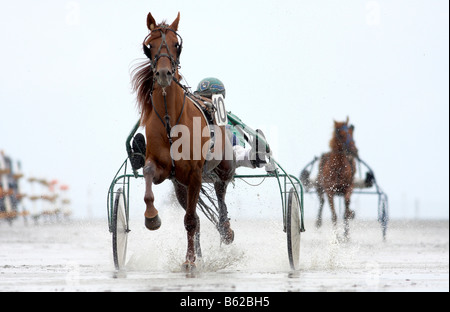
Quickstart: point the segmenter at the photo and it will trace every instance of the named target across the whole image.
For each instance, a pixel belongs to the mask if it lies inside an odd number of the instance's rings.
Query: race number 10
[[[212,97],[213,104],[215,108],[215,119],[218,126],[223,126],[227,125],[228,122],[227,117],[227,112],[225,108],[225,105],[223,95],[219,94],[214,94]]]

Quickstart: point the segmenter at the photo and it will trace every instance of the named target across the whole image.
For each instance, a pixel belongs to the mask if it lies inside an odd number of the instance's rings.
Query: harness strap
[[[165,114],[164,118],[165,122],[154,106],[152,94],[150,94],[151,99],[152,107],[156,114],[158,118],[166,129],[166,133],[169,141],[170,147],[170,151],[173,144],[173,140],[171,136],[171,131],[172,127],[170,121],[171,117],[168,113],[166,94],[163,94],[164,100]],[[178,125],[184,110],[186,98],[186,92],[185,92],[181,111],[176,123],[174,126]],[[175,163],[173,158],[171,154],[171,163],[172,163],[170,175],[170,179],[172,179],[175,175]]]

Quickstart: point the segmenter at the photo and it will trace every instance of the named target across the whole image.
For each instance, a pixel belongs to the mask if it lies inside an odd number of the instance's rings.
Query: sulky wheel
[[[126,211],[126,202],[123,190],[119,188],[116,193],[113,209],[112,224],[112,230],[113,238],[112,236],[113,248],[113,256],[115,267],[118,270],[123,269],[125,266],[126,259],[127,239],[129,230],[128,227],[128,223]]]
[[[286,219],[286,230],[287,236],[288,254],[290,265],[292,270],[296,270],[299,268],[300,248],[301,221],[300,218],[300,204],[298,200],[297,191],[292,187],[289,192],[288,199]]]

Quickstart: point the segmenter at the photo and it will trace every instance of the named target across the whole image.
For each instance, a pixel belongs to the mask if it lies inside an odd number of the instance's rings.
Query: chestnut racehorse
[[[164,22],[157,24],[150,12],[147,17],[147,26],[149,33],[145,38],[143,44],[144,52],[148,59],[133,71],[133,87],[137,95],[137,101],[141,114],[141,125],[145,128],[146,142],[145,164],[143,168],[143,173],[146,187],[144,199],[146,206],[145,215],[145,226],[150,230],[157,230],[161,225],[161,220],[154,205],[154,194],[152,190],[152,184],[159,184],[167,179],[171,180],[174,186],[178,201],[185,210],[184,225],[187,232],[187,253],[183,268],[188,271],[195,267],[196,256],[201,256],[199,240],[200,226],[196,209],[202,184],[202,175],[209,174],[209,178],[214,177],[214,185],[219,205],[219,230],[222,241],[228,244],[234,240],[234,233],[230,227],[225,200],[225,196],[228,183],[232,180],[235,171],[233,155],[225,158],[226,151],[232,151],[231,143],[226,137],[225,128],[221,127],[216,133],[214,149],[220,148],[223,153],[221,159],[205,160],[205,155],[194,148],[194,142],[201,142],[200,147],[208,146],[212,135],[194,131],[194,120],[201,120],[201,129],[209,127],[202,112],[193,102],[203,105],[204,100],[194,96],[180,83],[181,77],[178,71],[182,46],[182,38],[177,34],[180,15],[169,25]],[[182,126],[189,130],[186,135],[190,146],[187,157],[175,158],[171,149],[181,137],[177,137],[173,132],[176,126]],[[193,157],[198,154],[202,157]]]
[[[348,239],[349,231],[349,219],[354,219],[354,211],[350,210],[350,200],[353,189],[353,181],[356,170],[355,157],[358,157],[358,152],[353,139],[353,134],[354,126],[349,124],[348,116],[346,122],[340,122],[334,121],[334,130],[330,145],[331,151],[322,155],[320,160],[318,177],[315,185],[319,196],[320,202],[319,212],[316,223],[317,228],[321,226],[322,220],[321,216],[324,203],[324,195],[326,193],[331,210],[333,226],[336,228],[337,222],[337,217],[334,206],[334,195],[344,196],[345,200],[345,213],[344,217],[345,233],[345,238]]]

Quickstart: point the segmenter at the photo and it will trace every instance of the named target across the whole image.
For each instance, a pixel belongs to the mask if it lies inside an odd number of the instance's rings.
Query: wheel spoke
[[[127,238],[128,234],[128,230],[126,214],[126,207],[124,195],[122,188],[118,189],[114,203],[113,226],[113,256],[116,269],[120,270],[125,267],[126,260]]]

